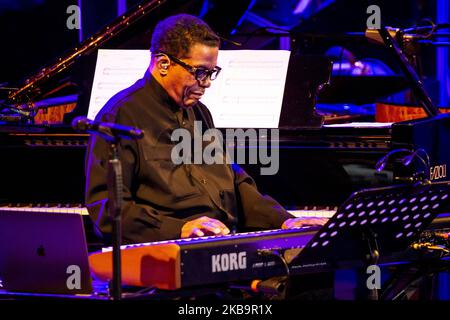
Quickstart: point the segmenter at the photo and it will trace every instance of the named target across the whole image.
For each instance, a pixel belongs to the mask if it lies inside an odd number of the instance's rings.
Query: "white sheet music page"
[[[95,117],[108,100],[118,92],[130,86],[143,76],[150,63],[150,54],[149,50],[130,50],[108,49],[98,49],[97,60],[87,118],[93,120]]]
[[[210,87],[201,100],[211,111],[216,127],[223,128],[277,128],[281,112],[284,89],[290,55],[290,51],[278,50],[220,50],[218,60],[218,65],[223,68],[218,78],[212,82]],[[143,76],[150,63],[150,54],[148,50],[133,50],[99,49],[87,118],[93,120],[98,112],[113,95],[131,85]]]
[[[218,63],[222,70],[218,78],[214,81],[201,100],[211,111],[216,128],[277,128],[279,121],[289,60],[290,52],[282,50],[223,50],[219,52]]]

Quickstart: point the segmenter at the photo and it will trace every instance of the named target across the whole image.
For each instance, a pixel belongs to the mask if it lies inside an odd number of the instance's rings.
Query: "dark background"
[[[435,1],[415,0],[387,1],[358,1],[354,0],[312,1],[310,12],[306,12],[302,15],[292,13],[299,1],[281,1],[267,0],[245,1],[217,1],[201,1],[201,12],[191,12],[195,14],[202,14],[211,25],[225,38],[241,40],[246,40],[243,47],[273,49],[278,47],[279,43],[275,37],[254,37],[249,40],[235,34],[255,32],[258,27],[249,19],[245,19],[246,9],[250,7],[249,14],[258,16],[275,25],[293,29],[300,32],[332,33],[347,32],[364,32],[367,18],[366,9],[368,5],[373,4],[380,6],[384,24],[401,28],[411,27],[424,18],[435,19]],[[0,83],[20,84],[21,79],[34,73],[41,67],[51,63],[56,58],[79,43],[80,37],[78,30],[69,30],[66,26],[66,21],[69,16],[66,12],[67,6],[79,3],[73,0],[1,0],[0,5],[0,37],[1,41],[0,60]],[[93,1],[81,0],[83,39],[94,33],[117,16],[117,2],[112,0],[99,0]],[[423,48],[424,63],[424,73],[431,78],[435,76],[434,48]],[[367,48],[360,46],[352,46],[358,58],[375,56],[379,58],[381,49]],[[128,9],[140,2],[136,0],[126,1]],[[173,8],[177,8],[177,1],[168,1],[167,5]],[[321,10],[317,9],[319,3],[332,3]],[[224,42],[224,47],[233,48],[229,43]],[[229,35],[233,30],[235,35]]]

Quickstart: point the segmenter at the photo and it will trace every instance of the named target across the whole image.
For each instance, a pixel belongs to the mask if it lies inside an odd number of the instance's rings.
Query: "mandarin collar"
[[[150,92],[154,92],[155,94],[155,98],[159,100],[159,102],[163,105],[168,105],[170,109],[174,112],[179,112],[182,108],[171,98],[167,92],[158,81],[154,78],[152,74],[147,70],[143,78],[145,82],[146,86],[148,86],[150,90]]]

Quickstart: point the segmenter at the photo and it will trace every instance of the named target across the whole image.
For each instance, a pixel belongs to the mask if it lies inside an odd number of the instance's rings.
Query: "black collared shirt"
[[[205,216],[220,220],[233,230],[241,230],[245,228],[279,228],[286,219],[292,217],[275,200],[259,193],[253,180],[238,165],[220,164],[176,164],[172,161],[171,154],[174,147],[179,142],[170,140],[175,129],[184,128],[194,136],[194,121],[202,121],[202,131],[213,127],[212,115],[203,104],[199,103],[191,108],[180,108],[148,71],[144,77],[128,88],[115,95],[102,109],[96,119],[136,127],[144,131],[144,137],[138,141],[121,140],[120,145],[120,153],[123,175],[124,192],[122,216],[122,233],[124,243],[136,243],[179,238],[182,226],[186,221]],[[107,142],[93,134],[90,138],[86,164],[86,203],[91,217],[100,232],[107,237],[111,234],[112,228],[108,213],[107,169],[109,148]]]

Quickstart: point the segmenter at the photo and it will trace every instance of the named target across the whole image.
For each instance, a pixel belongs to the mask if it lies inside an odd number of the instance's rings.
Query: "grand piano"
[[[405,70],[404,80],[416,94],[426,117],[392,123],[375,123],[375,117],[347,115],[321,114],[316,108],[317,99],[338,79],[331,77],[331,62],[322,56],[292,56],[288,73],[280,123],[279,172],[272,176],[260,175],[260,165],[242,165],[256,181],[261,192],[269,194],[296,215],[330,216],[354,192],[366,188],[379,187],[425,179],[435,182],[448,180],[447,169],[450,159],[450,151],[446,140],[450,133],[450,117],[439,111],[427,97],[426,93],[411,80],[409,70]],[[84,205],[84,189],[85,185],[84,164],[88,134],[75,132],[69,125],[72,119],[79,115],[86,115],[97,49],[102,48],[147,48],[152,27],[162,17],[179,12],[198,14],[200,1],[177,1],[178,8],[173,11],[172,1],[144,1],[66,54],[25,80],[18,90],[12,91],[2,103],[3,108],[0,120],[0,171],[2,182],[0,186],[0,209],[22,211],[77,212],[84,215],[90,252],[98,249],[103,245],[96,236]],[[442,216],[431,224],[430,230],[449,229],[449,216]],[[71,94],[63,96],[53,95],[63,88],[67,93],[66,79],[78,85]],[[405,156],[411,156],[409,165],[405,164]],[[348,123],[359,120],[365,123]],[[255,234],[261,244],[261,236]],[[430,159],[423,162],[420,157]],[[389,84],[391,79],[383,79]]]
[[[364,118],[365,123],[351,124],[344,121],[363,119],[356,117],[342,117],[321,114],[314,108],[323,88],[333,84],[330,61],[322,56],[302,56],[291,59],[287,79],[280,124],[280,161],[278,174],[271,176],[260,176],[258,165],[242,165],[256,181],[261,192],[269,194],[290,210],[325,211],[334,212],[339,205],[355,191],[365,188],[384,186],[425,178],[434,181],[448,181],[446,168],[450,160],[450,151],[446,141],[450,128],[450,118],[431,103],[424,92],[409,81],[412,90],[419,93],[418,100],[428,115],[423,118],[392,123],[376,124]],[[73,131],[69,124],[75,116],[86,115],[96,55],[98,48],[147,48],[151,30],[160,18],[179,12],[199,13],[201,1],[179,1],[175,10],[170,1],[144,1],[138,5],[68,52],[26,79],[18,89],[10,92],[2,105],[9,113],[2,113],[0,129],[1,169],[0,203],[3,207],[44,210],[56,207],[87,213],[83,205],[85,180],[84,163],[87,142],[89,135]],[[53,94],[64,87],[68,78],[71,83],[77,83],[77,87],[71,95],[60,96]],[[404,155],[415,154],[409,166],[404,164]],[[423,164],[418,149],[429,157],[429,164]],[[376,164],[385,156],[384,170],[376,170]],[[403,154],[393,151],[403,149]]]

